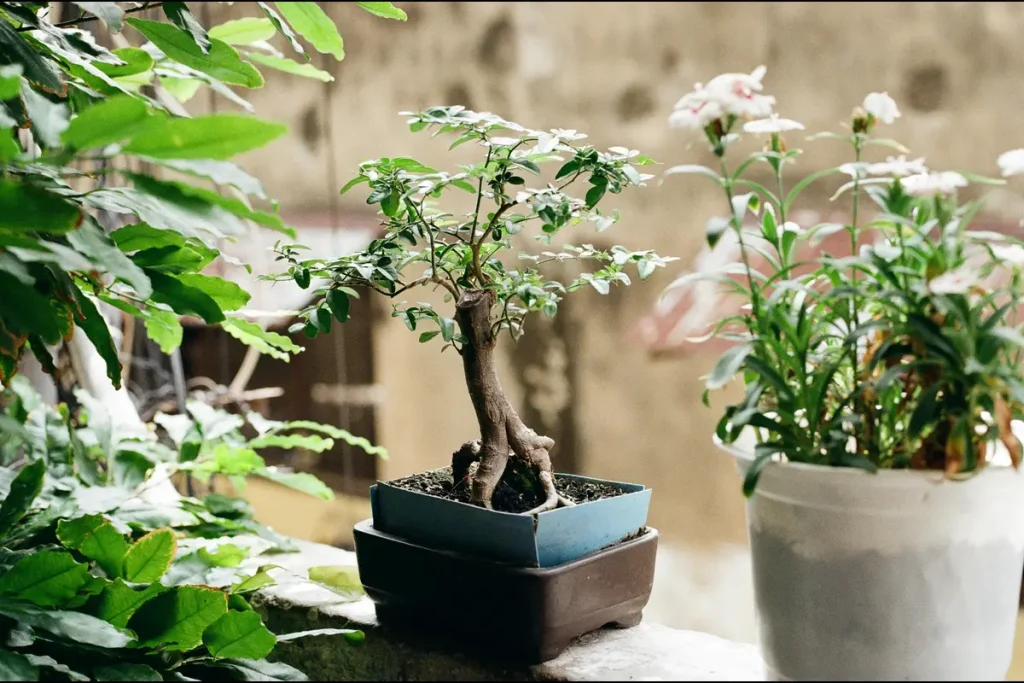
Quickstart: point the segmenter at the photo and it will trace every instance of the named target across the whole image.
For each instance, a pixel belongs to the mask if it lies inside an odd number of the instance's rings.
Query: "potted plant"
[[[971,183],[994,182],[970,174],[928,171],[922,159],[870,159],[878,146],[906,150],[876,133],[901,115],[895,102],[885,93],[871,93],[853,113],[846,133],[813,135],[850,147],[852,162],[794,179],[788,172],[801,155],[783,140],[804,126],[773,114],[775,99],[762,93],[763,70],[720,76],[681,99],[670,122],[705,135],[721,170],[685,165],[672,171],[705,175],[728,197],[726,217],[709,222],[708,241],[731,240],[735,262],[715,272],[684,275],[673,289],[703,277],[719,280],[747,302],[739,313],[719,321],[711,332],[734,342],[706,379],[709,391],[742,377],[743,397],[727,407],[717,427],[716,443],[735,457],[744,479],[761,645],[770,677],[783,680],[1002,680],[1010,664],[1024,554],[1024,478],[1017,473],[1022,447],[1010,424],[1024,400],[1019,360],[1024,341],[1017,322],[1024,248],[1015,238],[971,228],[982,203],[960,200],[957,190]],[[832,197],[850,206],[849,221],[801,227],[792,221],[796,202],[810,184],[832,174],[844,181]],[[812,248],[825,234],[838,232],[848,235],[848,251],[815,254]],[[766,146],[738,161],[734,148],[752,136]],[[1019,150],[1000,158],[1006,174],[1022,171]]]
[[[517,341],[529,313],[555,314],[562,295],[588,286],[605,295],[614,284],[630,284],[627,267],[645,279],[670,260],[648,251],[563,244],[558,251],[512,252],[513,244],[535,231],[537,240],[548,246],[564,227],[587,221],[603,232],[619,219],[597,208],[603,197],[652,178],[636,169],[655,162],[623,147],[603,152],[580,143],[586,136],[571,130],[533,131],[494,115],[452,105],[409,115],[410,129],[454,134],[452,148],[469,142],[481,147],[480,161],[453,173],[438,171],[408,157],[367,160],[342,193],[362,183],[369,185],[367,203],[381,207],[383,234],[362,252],[339,258],[302,258],[296,245],[278,245],[279,258],[291,264],[288,275],[304,288],[323,280],[297,326],[313,337],[348,319],[349,301],[360,288],[395,298],[420,285],[442,290],[451,314],[424,303],[394,305],[393,313],[425,343],[435,339],[462,356],[466,384],[479,422],[480,438],[465,442],[453,455],[450,467],[375,485],[371,492],[373,519],[355,528],[361,578],[383,621],[430,616],[467,636],[477,636],[535,662],[556,656],[573,637],[608,623],[635,624],[650,594],[657,533],[645,527],[651,491],[642,486],[553,473],[550,457],[554,442],[523,423],[502,389],[495,366],[496,348],[501,335]],[[566,284],[542,276],[544,263],[593,262],[599,267]],[[451,607],[452,594],[485,596],[491,606],[468,619]],[[452,191],[468,193],[469,213],[453,216],[434,202]],[[526,176],[542,176],[542,165],[561,162],[550,181],[536,189],[527,188]],[[567,194],[568,186],[588,180],[584,199]]]

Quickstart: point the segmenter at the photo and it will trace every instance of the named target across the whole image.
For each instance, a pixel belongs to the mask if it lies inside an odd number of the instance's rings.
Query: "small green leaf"
[[[132,47],[125,47],[113,50],[112,53],[125,63],[117,65],[95,62],[95,66],[109,77],[114,78],[121,78],[143,74],[151,70],[154,65],[154,59],[143,49]]]
[[[440,334],[439,330],[430,331],[424,332],[419,335],[419,343],[425,343],[429,341]]]
[[[163,585],[156,583],[150,585],[141,590],[137,590],[127,585],[119,578],[104,587],[97,600],[93,613],[96,617],[117,627],[122,628],[126,627],[130,619],[139,608],[147,602],[167,589]]]
[[[118,95],[88,108],[73,119],[62,137],[64,144],[80,150],[108,145],[129,138],[136,128],[151,118],[150,111],[143,101],[128,95]]]
[[[257,5],[274,26],[276,30],[288,40],[294,51],[309,59],[308,55],[289,25],[280,15],[265,2],[256,2]]]
[[[204,548],[200,548],[196,555],[211,567],[224,567],[231,568],[236,567],[246,558],[246,551],[242,548],[236,545],[228,543],[222,543],[212,552]]]
[[[124,556],[123,575],[126,580],[133,583],[150,583],[157,582],[166,572],[174,558],[177,546],[177,542],[174,533],[168,529],[162,529],[148,533],[133,544]]]
[[[203,634],[202,641],[214,658],[230,657],[253,660],[263,659],[273,650],[276,639],[263,623],[259,615],[253,611],[230,611],[208,627]]]
[[[747,356],[753,352],[753,347],[747,344],[743,344],[731,348],[723,354],[706,381],[706,388],[713,390],[720,388],[726,384],[739,370]]]
[[[184,65],[207,74],[224,83],[252,88],[261,87],[264,83],[262,76],[252,65],[240,59],[237,52],[225,42],[213,39],[207,53],[203,52],[189,33],[175,26],[159,22],[132,18],[125,21],[140,32],[170,58]]]
[[[162,8],[166,17],[176,26],[186,32],[204,55],[209,53],[211,43],[206,31],[189,10],[185,2],[163,2]]]
[[[302,77],[315,79],[324,82],[331,82],[335,80],[331,74],[310,64],[303,64],[290,59],[256,52],[246,53],[247,58],[252,61],[279,71]]]
[[[318,51],[324,54],[330,54],[340,61],[344,58],[344,47],[342,38],[335,24],[315,2],[275,2],[277,9],[290,24],[293,29],[304,38]]]
[[[183,328],[177,315],[173,312],[150,306],[145,313],[144,323],[147,334],[151,340],[157,343],[163,353],[169,354],[180,347],[183,337]]]
[[[344,323],[349,319],[350,302],[349,296],[343,291],[334,287],[327,293],[326,300],[329,308],[339,323]]]
[[[288,337],[275,332],[265,330],[255,323],[238,318],[226,318],[221,324],[222,329],[246,345],[254,348],[261,353],[286,362],[290,360],[291,355],[303,351],[302,347],[298,346]]]
[[[308,577],[312,581],[343,597],[354,600],[360,598],[364,593],[357,566],[352,565],[337,565],[333,566],[318,566],[310,567],[308,571]]]
[[[129,627],[137,633],[141,644],[145,646],[186,652],[201,645],[204,631],[228,611],[226,594],[213,588],[194,586],[180,586],[163,593],[145,604],[134,614],[129,622]]]
[[[276,30],[271,20],[267,18],[251,17],[244,17],[237,19],[231,20],[209,29],[208,34],[210,38],[215,38],[231,45],[249,45],[256,42],[271,40],[276,34]]]
[[[90,579],[87,565],[76,562],[69,552],[44,550],[22,558],[9,570],[0,577],[0,593],[48,607],[57,606],[72,598]]]
[[[58,523],[56,535],[64,546],[80,552],[86,557],[95,561],[109,577],[114,578],[121,576],[123,560],[129,546],[122,534],[115,529],[112,524],[99,515],[89,515],[72,520],[62,520]]]
[[[225,160],[235,155],[261,147],[287,132],[286,126],[248,116],[233,114],[215,114],[207,116],[192,118],[171,118],[164,120],[162,125],[147,126],[143,132],[134,136],[124,149],[125,153],[161,159],[204,159]]]
[[[105,362],[108,376],[116,389],[121,387],[121,364],[117,348],[111,336],[109,328],[105,320],[91,299],[82,292],[76,285],[72,284],[71,290],[75,297],[75,301],[81,313],[81,317],[76,319],[77,325],[87,336]]]
[[[232,587],[233,594],[242,594],[252,592],[274,584],[275,580],[267,573],[269,569],[273,568],[273,565],[268,565],[259,568],[253,576],[244,579]]]
[[[45,476],[46,462],[41,459],[28,464],[20,470],[11,483],[6,497],[0,505],[0,538],[9,533],[29,510],[42,489]]]
[[[218,277],[192,273],[178,275],[177,279],[185,285],[204,292],[214,300],[222,311],[233,311],[242,308],[250,300],[250,295],[237,284]]]
[[[225,317],[216,301],[205,292],[187,285],[175,278],[151,269],[146,269],[147,274],[151,281],[154,291],[152,297],[154,301],[165,304],[181,315],[195,315],[202,318],[209,324],[216,324],[224,321]]]
[[[395,7],[391,2],[367,2],[359,1],[355,3],[372,14],[383,18],[404,21],[408,20],[405,11]]]

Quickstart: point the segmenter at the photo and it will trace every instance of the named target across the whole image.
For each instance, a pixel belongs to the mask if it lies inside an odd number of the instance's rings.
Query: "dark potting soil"
[[[492,503],[494,509],[501,512],[522,513],[539,506],[544,500],[543,490],[537,479],[512,464],[517,461],[511,460],[494,492]],[[454,486],[451,467],[420,473],[389,482],[393,486],[442,498],[466,503],[470,503],[470,492],[468,486]],[[565,498],[577,504],[624,495],[625,491],[610,484],[579,481],[555,476],[556,490]]]

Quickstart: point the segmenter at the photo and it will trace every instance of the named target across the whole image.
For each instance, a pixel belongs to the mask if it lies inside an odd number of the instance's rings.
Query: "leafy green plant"
[[[3,456],[6,464],[0,473],[0,638],[0,674],[8,680],[36,680],[60,675],[75,680],[178,680],[187,679],[305,680],[301,673],[286,665],[264,660],[278,641],[250,606],[246,596],[275,583],[269,572],[280,567],[269,562],[248,573],[240,566],[260,542],[259,555],[294,550],[291,542],[254,521],[246,501],[214,494],[198,499],[152,495],[174,468],[159,472],[158,463],[174,463],[181,453],[161,446],[152,435],[124,435],[112,432],[98,405],[81,395],[88,421],[45,405],[20,376],[5,401]],[[231,433],[238,425],[227,413],[189,427],[202,434]],[[311,570],[308,579],[337,591],[338,580],[327,581]],[[328,630],[357,641],[362,635],[351,629]],[[308,475],[299,489],[310,490],[315,479]],[[311,634],[282,634],[286,641]],[[223,540],[237,536],[247,547]],[[241,476],[235,469],[224,473]]]
[[[145,3],[126,9],[113,2],[76,4],[87,13],[54,23],[47,3],[3,3],[0,7],[0,287],[9,294],[0,301],[0,382],[8,382],[25,353],[32,352],[48,372],[56,372],[50,349],[81,329],[105,360],[110,379],[119,387],[122,373],[116,347],[97,305],[101,301],[143,321],[148,334],[168,353],[181,345],[180,315],[195,316],[218,326],[258,350],[284,360],[301,349],[284,336],[263,330],[237,313],[251,298],[237,283],[201,272],[218,257],[217,240],[241,235],[250,223],[293,235],[257,180],[228,160],[279,139],[286,127],[247,115],[225,113],[189,118],[181,105],[204,87],[251,112],[252,107],[233,88],[261,88],[265,82],[258,66],[325,81],[332,77],[312,64],[300,37],[317,51],[343,59],[342,38],[333,22],[316,3],[256,3],[264,16],[236,19],[206,30],[182,2]],[[79,24],[97,25],[97,18],[122,46],[109,50]],[[406,15],[388,3],[354,3],[373,14],[403,21]],[[107,234],[96,217],[100,210],[125,217],[129,224]],[[280,33],[300,59],[289,59],[267,41]],[[137,12],[160,7],[167,21],[140,18]],[[212,184],[214,188],[165,176],[169,172]],[[126,37],[143,39],[137,47],[128,43]],[[268,205],[254,209],[251,199]]]
[[[810,137],[848,145],[853,161],[788,182],[785,172],[802,153],[787,147],[783,134],[803,129],[803,124],[772,114],[775,98],[760,94],[763,67],[752,74],[724,74],[681,99],[670,122],[702,133],[720,162],[720,170],[687,164],[667,172],[705,176],[720,187],[727,200],[727,216],[709,221],[708,243],[732,251],[735,262],[715,272],[685,274],[668,289],[679,289],[700,278],[715,280],[750,304],[742,313],[717,321],[709,335],[735,341],[706,380],[709,391],[723,387],[738,375],[746,391],[738,403],[728,406],[717,427],[717,437],[732,444],[746,431],[757,441],[743,490],[750,495],[765,464],[781,460],[839,467],[941,469],[951,476],[980,470],[1002,446],[1015,467],[1020,465],[1022,447],[1010,424],[1024,404],[1019,362],[1024,341],[1017,319],[1024,263],[1024,243],[1014,237],[970,228],[983,202],[959,200],[958,189],[973,183],[1003,183],[967,173],[929,171],[921,159],[893,158],[872,162],[865,155],[874,147],[908,150],[875,132],[901,115],[896,104],[886,93],[872,93],[855,109],[845,134],[824,133]],[[802,227],[793,222],[797,201],[812,184],[829,176],[846,177],[831,197],[850,201],[850,222]],[[804,257],[825,235],[846,233],[850,250]],[[729,166],[730,152],[744,140],[741,131],[767,140],[764,148]]]
[[[348,319],[350,299],[362,288],[394,298],[420,285],[443,289],[454,314],[446,314],[425,303],[396,303],[393,313],[425,343],[438,337],[444,350],[452,347],[463,359],[467,384],[480,424],[481,439],[465,443],[453,457],[455,483],[471,482],[471,501],[487,508],[511,453],[536,472],[543,486],[545,502],[530,514],[568,503],[555,490],[549,455],[554,442],[525,426],[503,393],[494,364],[494,348],[503,331],[514,341],[523,333],[525,318],[534,311],[553,316],[563,295],[587,286],[605,295],[614,284],[630,285],[629,268],[643,280],[670,260],[648,251],[563,244],[559,251],[513,252],[514,245],[536,227],[536,240],[549,245],[562,229],[586,220],[602,233],[618,220],[618,212],[601,212],[599,203],[629,186],[642,186],[650,177],[637,169],[655,162],[627,148],[614,147],[604,152],[578,142],[587,136],[572,130],[533,131],[489,113],[478,113],[456,106],[431,108],[420,113],[407,113],[412,132],[429,129],[456,137],[450,148],[470,143],[482,148],[482,160],[452,173],[436,170],[407,157],[374,159],[360,164],[359,175],[343,188],[343,193],[363,183],[368,186],[367,204],[379,205],[385,234],[361,252],[335,259],[302,258],[300,245],[278,244],[279,259],[290,263],[289,272],[273,279],[294,279],[303,289],[323,280],[314,290],[317,299],[301,313],[302,321],[294,326],[311,337],[331,331],[333,319],[342,324]],[[543,276],[544,264],[587,261],[598,266],[566,284]],[[469,193],[473,211],[455,216],[434,201],[453,191]],[[527,177],[543,178],[542,165],[559,164],[543,185],[527,186]],[[568,187],[587,181],[583,198],[568,194]],[[509,255],[523,265],[507,264]]]

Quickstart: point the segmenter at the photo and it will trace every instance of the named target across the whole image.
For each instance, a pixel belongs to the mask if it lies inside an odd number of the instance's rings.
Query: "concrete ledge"
[[[461,680],[515,681],[519,680],[584,681],[636,680],[709,681],[765,680],[759,652],[754,645],[734,643],[708,634],[677,630],[646,622],[627,630],[604,630],[583,636],[558,658],[535,667],[515,667],[484,661],[459,653],[453,643],[436,634],[395,632],[377,624],[372,603],[365,596],[348,599],[307,580],[310,566],[356,566],[355,554],[337,548],[299,541],[302,552],[250,558],[251,568],[272,562],[283,568],[272,572],[279,583],[262,591],[253,602],[275,634],[323,628],[359,628],[367,634],[363,643],[350,643],[341,636],[315,636],[279,644],[274,657],[306,672],[313,681],[360,680]]]

